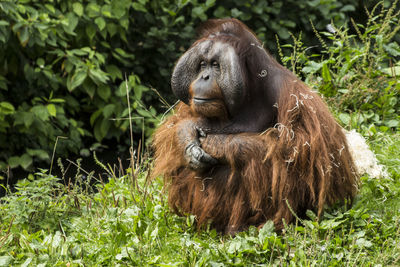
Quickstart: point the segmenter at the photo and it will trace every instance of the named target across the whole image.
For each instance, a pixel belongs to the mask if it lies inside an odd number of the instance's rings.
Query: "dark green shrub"
[[[0,166],[8,165],[12,167],[20,166],[27,169],[34,159],[47,161],[58,136],[66,137],[58,141],[57,152],[65,156],[69,153],[85,155],[89,154],[88,146],[106,139],[127,137],[126,133],[129,127],[127,105],[126,96],[127,86],[131,96],[131,104],[135,114],[133,131],[140,136],[143,127],[148,134],[156,122],[156,112],[154,108],[146,108],[143,103],[149,102],[150,96],[143,94],[150,91],[149,87],[142,85],[139,78],[132,70],[135,55],[127,49],[132,46],[127,38],[127,31],[131,20],[129,11],[133,8],[130,1],[115,1],[110,4],[100,1],[82,2],[62,1],[58,2],[28,1],[20,2],[11,1],[0,3],[1,14],[0,21],[0,60],[2,64],[0,71],[0,151]],[[121,140],[122,145],[128,143]]]

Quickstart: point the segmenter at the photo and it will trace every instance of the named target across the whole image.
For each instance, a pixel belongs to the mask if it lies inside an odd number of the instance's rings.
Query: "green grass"
[[[384,266],[400,264],[400,135],[378,134],[370,142],[382,163],[387,166],[391,177],[380,179],[362,178],[361,191],[350,210],[340,206],[328,209],[319,221],[311,211],[308,219],[286,227],[282,233],[276,233],[270,221],[260,230],[252,228],[233,237],[220,235],[210,228],[199,232],[195,228],[194,216],[180,217],[171,213],[167,204],[167,193],[163,191],[161,180],[146,183],[149,167],[145,164],[137,173],[137,186],[133,184],[131,176],[116,177],[111,175],[108,183],[97,182],[95,188],[88,186],[88,180],[83,181],[84,176],[77,174],[75,184],[64,185],[56,178],[41,171],[18,183],[16,192],[9,194],[1,200],[0,213],[0,266],[91,266],[95,265],[112,266],[116,265],[129,266],[215,266],[236,265],[241,266],[269,264],[286,266]]]

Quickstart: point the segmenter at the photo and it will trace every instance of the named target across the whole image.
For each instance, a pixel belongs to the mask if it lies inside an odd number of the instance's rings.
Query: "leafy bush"
[[[129,128],[128,113],[126,94],[130,90],[131,102],[135,115],[133,132],[139,134],[145,128],[147,136],[157,121],[155,108],[145,108],[143,102],[148,102],[152,98],[144,93],[151,91],[148,87],[142,85],[138,76],[131,70],[135,57],[132,51],[126,51],[130,46],[127,38],[130,16],[129,11],[132,5],[130,1],[116,1],[109,3],[92,1],[87,3],[63,1],[59,3],[37,1],[27,2],[8,1],[0,3],[1,14],[0,21],[0,50],[2,66],[0,70],[0,118],[0,148],[2,152],[0,159],[0,166],[8,165],[13,168],[19,165],[25,168],[31,167],[32,159],[49,161],[49,155],[58,137],[67,137],[58,142],[57,153],[66,156],[70,153],[85,155],[89,154],[88,145],[99,146],[93,142],[100,142],[105,139],[115,138],[125,144],[123,138]]]
[[[294,45],[282,45],[283,49],[289,48],[295,51],[291,56],[282,56],[282,61],[296,72],[305,77],[306,82],[321,93],[335,110],[342,124],[351,128],[359,128],[372,134],[381,131],[396,130],[400,129],[400,81],[398,77],[400,73],[400,44],[394,40],[400,29],[400,12],[396,1],[388,8],[384,8],[383,2],[376,5],[368,14],[368,20],[366,24],[357,24],[351,19],[351,23],[354,33],[351,33],[349,27],[340,27],[330,24],[327,32],[321,32],[315,31],[322,47],[322,53],[312,53],[312,47],[305,47],[301,38],[294,37]]]
[[[96,0],[84,1],[48,1],[28,0],[24,1],[8,0],[0,2],[0,169],[19,166],[26,169],[41,162],[49,162],[51,153],[57,142],[56,153],[65,157],[69,154],[88,156],[90,151],[108,143],[115,150],[124,150],[129,144],[129,127],[125,79],[129,90],[133,121],[133,133],[137,141],[142,135],[148,137],[157,123],[160,110],[174,101],[169,86],[169,77],[174,63],[194,38],[195,28],[200,22],[212,17],[237,17],[250,26],[269,47],[273,47],[276,32],[281,39],[287,40],[292,32],[304,31],[309,36],[313,36],[309,20],[315,21],[317,29],[322,29],[330,20],[339,25],[345,22],[347,12],[354,12],[363,7],[349,0],[277,1],[249,0],[231,1],[199,0],[187,1],[147,0],[131,1],[127,0],[113,1]],[[154,88],[166,99],[161,104]]]

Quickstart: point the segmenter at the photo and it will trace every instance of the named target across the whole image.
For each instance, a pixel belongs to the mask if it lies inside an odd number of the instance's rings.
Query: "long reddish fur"
[[[278,103],[278,124],[262,133],[247,133],[227,135],[208,135],[202,143],[202,148],[212,156],[226,162],[228,167],[218,167],[206,173],[197,173],[188,167],[184,157],[184,149],[177,139],[177,131],[179,124],[196,118],[188,106],[180,103],[175,110],[175,114],[171,116],[159,127],[154,136],[155,164],[153,175],[163,174],[169,191],[169,205],[179,214],[186,213],[195,214],[199,227],[211,221],[213,227],[223,232],[232,232],[243,229],[251,225],[261,225],[268,220],[273,220],[277,229],[283,228],[283,218],[287,224],[295,219],[292,211],[301,214],[308,209],[315,210],[321,215],[325,204],[331,205],[346,199],[351,200],[357,191],[357,180],[352,161],[342,129],[333,118],[328,109],[319,96],[308,89],[301,80],[288,80]]]

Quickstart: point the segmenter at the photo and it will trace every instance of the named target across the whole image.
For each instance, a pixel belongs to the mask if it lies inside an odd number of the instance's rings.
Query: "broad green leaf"
[[[86,7],[86,10],[89,17],[94,17],[99,15],[100,10],[100,6],[93,2],[89,3]]]
[[[125,17],[127,18],[124,18],[120,19],[120,25],[126,30],[128,30],[129,26],[129,18]]]
[[[29,40],[29,31],[27,26],[24,26],[18,34],[19,39],[22,46],[25,47]]]
[[[49,155],[45,150],[39,149],[28,149],[26,150],[28,154],[29,155],[33,157],[38,157],[43,160],[45,160],[49,159]]]
[[[79,154],[84,157],[89,157],[91,154],[90,150],[85,148],[86,149],[81,149]]]
[[[260,230],[258,235],[259,241],[259,242],[263,244],[266,237],[268,237],[274,234],[274,231],[275,227],[272,221],[267,221]]]
[[[82,69],[78,69],[71,78],[70,83],[68,90],[71,91],[72,91],[77,87],[81,85],[83,83],[87,76],[87,71]]]
[[[289,31],[285,28],[279,27],[277,30],[277,32],[280,38],[285,40],[289,38],[290,36]]]
[[[15,111],[14,107],[11,103],[7,102],[0,102],[0,114],[9,115],[9,114],[13,114]]]
[[[108,119],[112,114],[115,108],[115,105],[113,104],[110,104],[106,105],[103,109],[103,114],[104,118]]]
[[[333,219],[329,220],[325,220],[321,222],[320,227],[323,229],[334,229],[341,225],[342,224],[348,220],[346,219],[339,220]]]
[[[380,131],[385,133],[386,132],[389,130],[389,127],[385,126],[380,126],[379,129]]]
[[[122,49],[120,48],[116,48],[115,51],[120,55],[125,58],[132,59],[134,59],[134,55],[130,54],[126,52]]]
[[[95,26],[91,23],[89,23],[86,27],[86,33],[88,36],[91,41],[95,35],[97,30],[96,30]]]
[[[342,12],[344,12],[355,11],[355,7],[356,6],[352,5],[349,4],[344,6],[339,10]]]
[[[395,56],[400,56],[400,47],[398,43],[394,42],[391,43],[387,45],[383,45],[384,48],[390,55]]]
[[[117,66],[113,65],[107,65],[105,68],[108,74],[109,74],[113,81],[115,81],[116,78],[122,79],[122,73],[121,71]]]
[[[107,23],[106,28],[107,26],[107,30],[110,35],[110,37],[112,37],[117,33],[118,29],[117,25],[113,23]]]
[[[400,121],[398,120],[390,120],[386,122],[385,121],[385,125],[391,128],[399,127],[400,125]]]
[[[238,18],[244,13],[236,8],[233,8],[231,11],[231,13],[232,17],[237,18]]]
[[[111,125],[111,122],[107,119],[103,119],[101,123],[100,130],[102,138],[104,138],[106,136]]]
[[[101,120],[100,120],[95,123],[94,132],[95,137],[99,142],[106,136],[111,125],[111,123],[109,120],[105,119]]]
[[[53,5],[47,4],[45,4],[45,6],[50,12],[54,14],[55,13],[55,9]]]
[[[85,136],[87,132],[83,129],[79,127],[78,126],[77,130],[81,136]]]
[[[210,7],[214,6],[216,2],[216,0],[207,0],[205,4],[205,6]]]
[[[101,122],[99,121],[97,121],[94,127],[93,132],[94,130],[94,135],[95,139],[99,142],[103,139],[103,137],[101,133],[100,128]]]
[[[22,155],[19,159],[19,164],[20,164],[22,168],[27,169],[32,163],[32,157],[26,153]]]
[[[8,165],[12,168],[14,168],[20,165],[20,157],[16,156],[12,156],[14,157],[10,157],[8,160]]]
[[[56,108],[54,104],[48,104],[47,107],[47,109],[49,113],[52,117],[56,117],[56,112],[57,114]]]
[[[74,12],[79,16],[82,16],[83,14],[83,7],[81,3],[77,2],[75,2],[74,4],[73,2],[73,6],[72,4]]]
[[[90,97],[92,100],[95,94],[96,88],[96,87],[94,83],[89,80],[86,80],[84,84],[83,83],[83,87],[85,91]]]
[[[306,213],[307,217],[314,221],[317,219],[317,215],[311,210],[307,210]]]
[[[197,6],[192,9],[192,16],[194,17],[198,17],[202,19],[203,21],[206,17],[204,13],[205,9],[205,8],[201,6]]]
[[[101,17],[99,17],[95,19],[95,22],[99,29],[101,31],[105,28],[106,24],[105,20]]]
[[[35,115],[33,113],[29,112],[25,112],[20,115],[22,115],[21,118],[22,119],[24,124],[26,128],[29,128],[32,124],[35,118]]]
[[[129,3],[121,1],[113,1],[111,2],[112,8],[112,12],[114,16],[118,19],[121,19],[126,13],[128,7],[129,9]]]
[[[45,62],[43,58],[39,58],[36,60],[36,64],[40,67],[43,67],[45,64]]]
[[[101,83],[105,84],[108,80],[109,79],[106,73],[99,69],[90,69],[89,71],[89,75],[96,84]]]
[[[111,90],[109,86],[107,85],[99,85],[97,88],[97,92],[100,97],[104,100],[108,100],[111,95]]]
[[[98,52],[95,52],[94,55],[98,60],[98,63],[103,64],[105,63],[105,56],[102,54]]]
[[[148,88],[140,84],[135,86],[134,87],[134,95],[136,99],[140,100],[142,97],[142,93],[149,90],[148,89]]]
[[[371,241],[367,240],[364,238],[360,238],[356,240],[355,244],[360,247],[364,247],[368,248],[373,246],[373,243]]]
[[[136,112],[140,115],[146,118],[148,117],[152,117],[151,114],[151,113],[144,109],[138,108],[140,109],[136,109]]]
[[[110,18],[112,17],[111,11],[112,9],[110,5],[103,5],[101,9],[102,16],[103,15],[107,17]]]
[[[302,71],[307,74],[315,73],[316,72],[320,70],[322,66],[322,65],[323,64],[319,63],[313,61],[309,61],[306,67],[303,68]]]
[[[326,63],[324,63],[322,69],[322,76],[325,82],[330,82],[332,80],[329,68],[328,69],[328,64]]]
[[[47,109],[44,105],[38,105],[33,107],[32,106],[31,110],[34,114],[35,116],[39,118],[43,121],[47,121],[50,115]]]
[[[133,9],[139,11],[143,11],[141,12],[147,13],[147,11],[144,5],[140,4],[141,3],[134,2],[132,5]]]
[[[74,15],[75,14],[71,12],[66,15],[67,19],[67,25],[63,28],[67,31],[66,32],[72,35],[75,35],[74,31],[79,21],[78,17]]]
[[[130,92],[131,90],[131,86],[130,88],[129,82],[127,86],[126,81],[122,81],[119,86],[115,93],[118,97],[122,97],[126,96],[127,90]],[[128,87],[128,88],[125,87],[129,86]]]
[[[338,115],[340,121],[345,125],[349,125],[350,121],[351,118],[349,114],[345,113],[340,113],[339,116]]]
[[[90,48],[88,52],[88,50],[84,48],[80,48],[82,49],[75,49],[68,51],[67,52],[68,55],[72,55],[71,54],[79,56],[84,56],[88,55],[89,51],[90,52]]]
[[[9,22],[2,20],[0,20],[0,26],[8,26],[9,24]]]
[[[92,125],[93,127],[94,123],[99,116],[101,113],[102,115],[102,110],[100,109],[96,111],[91,115],[90,120],[90,125]]]

